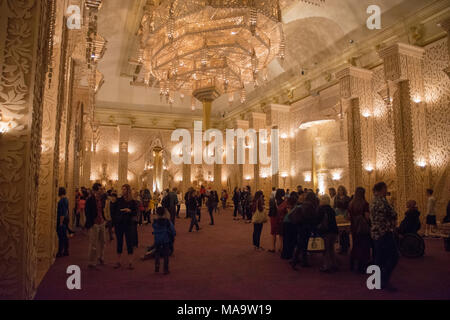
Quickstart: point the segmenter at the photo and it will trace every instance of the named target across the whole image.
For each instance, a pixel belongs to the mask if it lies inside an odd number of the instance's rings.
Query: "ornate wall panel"
[[[36,222],[41,144],[42,106],[47,56],[46,52],[48,16],[47,11],[47,1],[39,1],[35,0],[21,1],[4,0],[1,4],[0,14],[2,27],[0,31],[2,42],[0,46],[1,56],[0,67],[0,108],[3,120],[11,121],[13,125],[10,131],[0,137],[0,278],[0,298],[32,298],[36,288],[36,264],[37,260],[35,224]]]
[[[443,70],[449,65],[448,39],[443,39],[426,47],[424,61],[425,102],[426,104],[426,119],[428,139],[429,157],[429,165],[431,172],[431,182],[430,186],[435,190],[435,195],[437,199],[437,211],[440,218],[444,214],[446,205],[449,200],[450,194],[450,121],[450,79]]]

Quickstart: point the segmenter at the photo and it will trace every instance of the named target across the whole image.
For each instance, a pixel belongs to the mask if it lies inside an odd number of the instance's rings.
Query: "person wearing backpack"
[[[318,209],[318,214],[320,222],[318,229],[319,234],[323,237],[325,246],[323,265],[320,271],[323,272],[328,273],[337,271],[337,266],[335,252],[335,244],[337,239],[338,233],[338,229],[336,221],[336,217],[334,209],[331,206],[331,198],[327,195],[322,195],[320,198],[320,205]]]
[[[176,234],[174,226],[170,220],[165,217],[165,209],[160,206],[157,210],[157,217],[153,223],[153,230],[155,250],[155,272],[158,273],[160,269],[160,258],[162,257],[164,261],[164,273],[165,275],[169,274],[169,257],[172,244],[173,245]]]

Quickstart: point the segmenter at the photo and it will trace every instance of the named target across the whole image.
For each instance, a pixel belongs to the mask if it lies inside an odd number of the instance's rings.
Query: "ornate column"
[[[372,197],[370,191],[375,181],[376,155],[374,139],[374,129],[373,110],[374,104],[373,97],[372,72],[368,70],[354,67],[348,67],[337,73],[336,76],[340,83],[340,93],[343,105],[343,109],[346,110],[348,133],[349,182],[350,193],[353,193],[357,187],[364,187],[368,198]]]
[[[118,125],[119,143],[119,152],[118,175],[118,185],[120,189],[123,184],[128,183],[128,154],[129,156],[128,148],[129,138],[131,130],[131,126],[125,125]]]
[[[287,105],[270,104],[268,111],[267,125],[271,128],[279,129],[279,154],[277,155],[272,154],[272,163],[278,155],[278,172],[272,172],[272,187],[279,188],[290,188],[290,157],[291,157],[289,136],[290,124],[290,113],[291,107]]]
[[[235,177],[236,185],[237,186],[241,188],[242,188],[250,182],[246,181],[244,175],[251,173],[247,171],[247,166],[249,165],[240,164],[236,164],[234,165],[233,166],[233,172]],[[235,120],[234,125],[234,129],[243,129],[244,131],[248,129],[249,125],[248,121],[242,120]],[[237,144],[235,144],[235,163],[237,160]],[[247,156],[245,156],[245,163],[247,163]]]
[[[0,223],[0,299],[32,299],[37,287],[37,258],[36,219],[38,210],[39,180],[42,147],[41,140],[43,117],[43,98],[47,65],[49,13],[49,1],[32,0],[26,1],[0,1],[0,103],[1,121],[7,124],[7,131],[0,133],[0,212],[2,223]]]
[[[397,179],[397,189],[396,202],[399,212],[408,199],[415,199],[422,211],[425,207],[425,190],[428,186],[429,177],[428,168],[428,151],[426,125],[426,118],[424,98],[424,89],[422,63],[424,53],[424,49],[406,44],[396,44],[380,51],[379,53],[384,62],[385,77],[386,81],[391,82],[396,91],[392,98],[393,117],[395,137],[395,152]]]
[[[36,228],[37,246],[36,250],[38,262],[36,282],[39,283],[54,260],[56,232],[55,230],[56,220],[56,215],[55,217],[57,196],[59,161],[59,143],[61,116],[61,108],[63,95],[59,92],[64,92],[65,53],[65,49],[64,12],[64,3],[59,1],[55,1],[55,11],[54,42],[51,54],[52,64],[52,77],[47,79],[45,86],[44,100],[42,114],[43,114],[42,135],[42,150],[40,161],[38,201],[38,213],[36,219]]]
[[[263,113],[256,113],[254,112],[250,114],[250,128],[254,129],[257,133],[257,142],[255,146],[253,147],[257,148],[258,156],[257,160],[257,164],[253,166],[254,176],[254,191],[256,191],[260,190],[262,186],[261,181],[261,169],[259,155],[259,149],[260,141],[259,130],[264,129],[266,129],[266,115]]]

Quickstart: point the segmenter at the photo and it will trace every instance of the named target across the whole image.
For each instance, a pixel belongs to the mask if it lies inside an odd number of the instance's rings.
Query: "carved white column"
[[[128,158],[129,152],[128,150],[129,138],[131,130],[131,126],[123,125],[118,126],[119,142],[119,157],[118,170],[118,174],[119,188],[123,185],[128,183]]]
[[[237,164],[233,165],[233,172],[235,177],[234,181],[236,181],[236,186],[242,188],[247,185],[248,185],[249,181],[246,181],[245,176],[246,175],[250,175],[247,164],[243,165],[244,164]],[[242,120],[235,120],[234,123],[234,128],[237,129],[243,129],[244,131],[248,129],[249,125],[248,121]],[[235,164],[237,160],[237,143],[235,146]],[[249,162],[248,161],[248,157],[246,155],[245,159],[245,163]]]
[[[257,164],[253,166],[254,168],[254,190],[257,191],[262,189],[263,185],[261,179],[261,168],[259,156],[259,149],[260,141],[259,130],[262,129],[266,129],[266,115],[263,113],[256,113],[254,112],[250,114],[250,128],[254,129],[257,133],[257,141],[255,147],[258,153]]]
[[[43,98],[45,82],[48,35],[47,31],[48,19],[48,1],[30,0],[25,3],[21,1],[0,1],[0,110],[2,114],[2,120],[11,123],[11,129],[0,136],[0,212],[2,223],[0,223],[0,247],[3,251],[0,255],[0,299],[32,299],[38,284],[36,280],[37,264],[37,255],[36,218],[38,210],[40,159],[42,150],[41,139],[43,116]]]
[[[371,190],[374,183],[375,183],[376,155],[374,139],[373,100],[372,71],[351,66],[344,69],[337,73],[336,76],[340,83],[341,98],[347,113],[348,141],[349,174],[350,178],[350,188],[349,192],[353,193],[357,187],[364,187],[367,191]],[[367,192],[367,197],[371,198],[371,192]]]
[[[407,200],[413,199],[417,201],[420,208],[425,209],[425,190],[428,186],[429,176],[428,170],[420,167],[424,165],[429,168],[426,123],[426,118],[424,98],[424,89],[422,63],[424,53],[424,49],[414,46],[403,44],[396,44],[380,51],[379,53],[384,62],[385,76],[386,81],[390,81],[397,90],[393,97],[393,112],[395,136],[395,151],[398,193],[397,197],[397,205],[400,209]]]
[[[291,107],[287,105],[271,104],[268,109],[267,125],[271,128],[275,128],[279,129],[279,154],[277,155],[272,154],[272,163],[278,155],[278,172],[272,172],[272,187],[279,188],[290,188],[290,164],[291,160],[290,143],[289,139],[290,135],[290,115]],[[275,171],[273,167],[271,171]]]

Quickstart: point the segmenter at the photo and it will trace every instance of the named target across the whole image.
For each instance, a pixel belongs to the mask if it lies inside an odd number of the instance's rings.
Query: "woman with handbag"
[[[318,227],[318,230],[324,240],[324,258],[323,265],[320,271],[327,273],[337,271],[337,266],[335,252],[335,244],[337,239],[338,233],[338,229],[336,221],[335,211],[333,209],[330,205],[331,201],[330,197],[327,195],[323,195],[320,199],[320,205],[318,210],[318,214],[321,221]]]
[[[268,218],[265,212],[264,207],[264,196],[262,191],[258,191],[255,195],[254,202],[254,211],[252,217],[252,222],[254,226],[253,237],[253,244],[256,252],[257,250],[265,251],[260,245],[260,240],[263,227],[264,223],[268,222]]]
[[[350,259],[350,266],[352,271],[356,263],[360,273],[365,273],[367,267],[370,259],[370,250],[372,246],[372,243],[370,235],[369,208],[369,204],[365,199],[365,189],[361,187],[358,187],[355,192],[354,198],[350,203],[348,208],[351,225],[351,231],[353,242]]]

